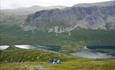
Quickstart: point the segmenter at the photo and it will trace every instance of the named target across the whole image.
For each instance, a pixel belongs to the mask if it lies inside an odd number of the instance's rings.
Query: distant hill
[[[51,6],[47,7],[37,6],[33,6],[29,7],[25,7],[13,9],[0,9],[0,11],[4,13],[8,13],[18,15],[26,15],[34,13],[38,11],[44,10],[55,9],[53,8],[63,9],[65,7],[63,6],[53,6],[55,7]]]

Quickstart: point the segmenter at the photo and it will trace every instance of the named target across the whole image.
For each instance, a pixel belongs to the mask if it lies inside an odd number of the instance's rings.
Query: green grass
[[[42,68],[46,68],[42,70],[48,70],[46,69],[53,70],[115,70],[115,58],[111,58],[97,59],[91,59],[83,58],[72,56],[61,54],[62,53],[51,52],[44,50],[25,50],[19,49],[11,50],[12,49],[8,50],[0,51],[0,70],[32,70],[33,67],[33,70],[37,70],[38,68],[38,66],[42,66]],[[48,58],[54,58],[63,60],[64,61],[60,64],[50,64],[46,61],[48,61]],[[36,58],[39,57],[38,59]]]
[[[37,70],[39,65],[40,66],[45,69],[42,70],[48,70],[46,69],[53,70],[115,70],[115,59],[97,59],[99,60],[95,59],[90,59],[76,58],[77,59],[72,59],[68,61],[65,61],[60,64],[49,64],[46,62],[31,62],[17,63],[0,63],[1,70],[28,70],[34,68],[32,69]]]
[[[19,49],[15,50],[6,50],[0,51],[0,62],[19,62],[32,61],[46,61],[50,58],[56,58],[64,60],[70,59],[64,56],[67,56],[65,55],[60,53],[47,51],[48,50],[22,50],[24,49],[20,50],[22,49]]]

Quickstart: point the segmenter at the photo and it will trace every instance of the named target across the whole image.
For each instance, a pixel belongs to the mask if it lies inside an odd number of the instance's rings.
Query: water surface
[[[115,57],[115,53],[103,52],[99,52],[92,50],[88,51],[77,51],[73,53],[72,54],[72,55],[85,58],[108,58]]]

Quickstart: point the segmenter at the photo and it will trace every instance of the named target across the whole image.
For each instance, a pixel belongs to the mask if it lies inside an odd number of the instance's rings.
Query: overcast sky
[[[71,6],[75,4],[82,3],[91,3],[98,2],[109,1],[111,0],[0,0],[0,8],[3,9],[12,9],[22,7],[27,7],[35,5],[44,6],[55,6],[59,5],[64,6]]]

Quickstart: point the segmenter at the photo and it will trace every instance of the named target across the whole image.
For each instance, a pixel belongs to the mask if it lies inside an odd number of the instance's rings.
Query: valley
[[[80,4],[74,5],[70,7],[62,6],[46,7],[36,6],[28,7],[24,7],[16,9],[0,9],[0,70],[115,70],[115,1],[109,1],[105,2],[89,4]],[[49,63],[48,60],[50,59],[58,60],[63,61],[60,63]]]

